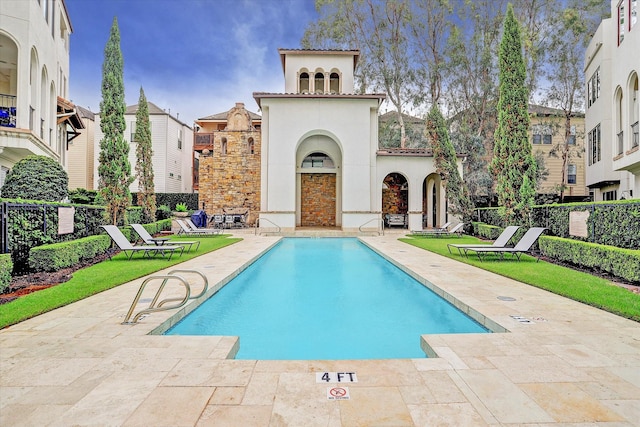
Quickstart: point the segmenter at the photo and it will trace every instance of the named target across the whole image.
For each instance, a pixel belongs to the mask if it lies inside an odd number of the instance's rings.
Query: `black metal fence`
[[[1,224],[0,229],[0,253],[11,253],[14,265],[14,274],[20,274],[28,271],[28,260],[29,250],[33,247],[45,244],[61,242],[97,234],[102,230],[98,227],[104,223],[104,208],[81,205],[57,204],[40,204],[13,202],[1,202],[0,207]]]

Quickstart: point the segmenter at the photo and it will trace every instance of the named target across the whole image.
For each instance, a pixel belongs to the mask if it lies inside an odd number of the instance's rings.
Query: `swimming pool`
[[[230,282],[216,294],[166,332],[167,335],[231,335],[240,337],[240,349],[235,359],[284,360],[321,360],[416,358],[426,357],[420,347],[420,335],[434,333],[487,333],[486,329],[443,299],[354,238],[285,238]]]

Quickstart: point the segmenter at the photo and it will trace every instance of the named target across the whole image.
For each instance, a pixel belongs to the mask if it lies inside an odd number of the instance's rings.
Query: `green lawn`
[[[63,306],[152,273],[240,241],[243,239],[220,236],[199,237],[187,236],[184,240],[200,240],[200,246],[197,251],[185,252],[180,258],[174,255],[170,261],[163,257],[142,258],[140,254],[134,254],[133,260],[128,260],[122,252],[113,258],[75,272],[70,280],[64,283],[23,296],[6,304],[0,305],[0,329],[38,315]],[[182,237],[175,237],[171,240],[180,240]]]
[[[465,236],[461,238],[408,237],[399,239],[404,242],[467,264],[517,280],[610,312],[640,322],[640,295],[635,294],[604,279],[590,274],[542,261],[536,262],[536,258],[524,255],[519,262],[505,254],[505,260],[499,260],[498,256],[490,255],[482,262],[470,252],[469,258],[459,255],[456,249],[451,255],[447,248],[447,243],[485,243],[476,238]]]

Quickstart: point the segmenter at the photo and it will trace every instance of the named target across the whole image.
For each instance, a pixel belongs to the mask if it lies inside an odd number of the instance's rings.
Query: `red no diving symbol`
[[[331,396],[336,397],[342,397],[346,395],[347,394],[347,390],[343,388],[338,388],[340,387],[336,388],[332,388],[329,392]]]

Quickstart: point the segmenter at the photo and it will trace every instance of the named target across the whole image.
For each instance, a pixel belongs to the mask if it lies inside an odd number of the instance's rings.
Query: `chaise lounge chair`
[[[142,252],[144,257],[150,257],[159,254],[163,256],[167,253],[169,254],[169,261],[174,253],[178,249],[181,256],[184,250],[184,246],[172,245],[153,246],[149,245],[133,246],[123,233],[114,225],[103,225],[102,227],[125,255],[130,260],[135,252]]]
[[[455,244],[451,243],[447,245],[449,252],[452,253],[451,248],[457,248],[460,254],[463,255],[463,249],[476,248],[485,248],[489,247],[492,248],[496,248],[507,247],[512,238],[520,227],[518,226],[507,226],[503,231],[498,237],[492,244]]]
[[[184,221],[176,218],[176,222],[180,225],[180,229],[177,234],[196,235],[207,235],[220,234],[221,229],[205,228],[199,228],[193,229]]]
[[[438,237],[444,236],[457,235],[458,237],[462,234],[463,230],[464,223],[459,223],[450,230],[445,229],[441,228],[431,229],[426,230],[412,231],[411,234],[413,236],[418,236],[429,237],[433,236]]]
[[[168,238],[155,238],[150,235],[144,227],[140,224],[130,224],[130,225],[138,235],[142,241],[144,243],[149,245],[153,244],[158,245],[170,244],[179,245],[183,245],[188,246],[187,252],[190,252],[192,246],[196,243],[196,251],[199,247],[200,241],[173,240],[173,241]]]
[[[547,228],[542,227],[533,227],[528,230],[513,248],[501,247],[485,247],[463,248],[466,256],[468,251],[476,252],[478,257],[482,262],[482,254],[493,253],[499,254],[500,259],[504,259],[504,254],[507,253],[515,256],[519,262],[522,253],[530,253],[534,244],[540,236]]]

